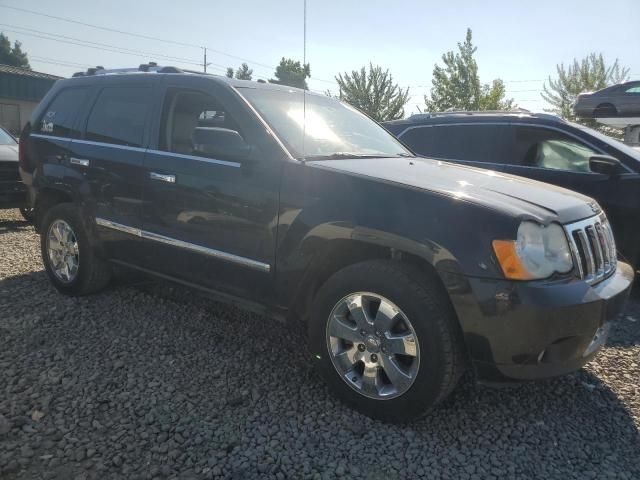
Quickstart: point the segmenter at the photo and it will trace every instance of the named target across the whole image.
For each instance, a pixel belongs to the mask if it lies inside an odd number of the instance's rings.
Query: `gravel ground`
[[[15,211],[0,211],[0,479],[210,478],[356,478],[379,479],[429,478],[466,479],[489,478],[640,478],[640,294],[630,303],[624,318],[616,324],[608,345],[595,361],[576,374],[549,381],[499,389],[476,386],[466,380],[446,403],[418,422],[402,426],[382,424],[352,411],[333,399],[310,366],[302,339],[279,323],[201,298],[187,300],[192,293],[165,284],[127,280],[103,293],[86,298],[66,298],[53,291],[42,269],[37,235]]]

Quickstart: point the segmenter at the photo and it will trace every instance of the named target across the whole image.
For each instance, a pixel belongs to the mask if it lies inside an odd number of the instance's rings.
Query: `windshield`
[[[635,160],[640,162],[640,151],[625,144],[616,139],[605,135],[595,130],[579,124],[571,123],[571,125],[584,131],[595,137],[601,141],[609,145],[627,155]]]
[[[242,94],[260,114],[283,142],[293,156],[299,159],[329,159],[366,157],[371,156],[384,157],[414,156],[384,129],[366,116],[350,106],[330,97],[312,94],[306,94],[306,106],[303,106],[303,92],[296,90],[276,90],[245,88],[240,88]]]
[[[0,145],[15,145],[16,143],[13,137],[0,127]]]

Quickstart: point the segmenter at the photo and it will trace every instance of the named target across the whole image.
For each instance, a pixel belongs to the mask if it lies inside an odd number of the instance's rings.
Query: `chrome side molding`
[[[269,264],[255,260],[229,253],[176,239],[155,233],[129,226],[98,217],[96,217],[96,223],[98,226],[115,230],[150,240],[185,249],[222,260],[234,263],[266,273],[270,272],[271,268]]]

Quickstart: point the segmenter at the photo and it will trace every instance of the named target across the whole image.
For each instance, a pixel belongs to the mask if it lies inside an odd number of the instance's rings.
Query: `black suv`
[[[517,112],[455,112],[414,115],[407,119],[384,123],[385,127],[415,152],[431,158],[442,159],[519,175],[574,190],[597,200],[607,214],[615,232],[617,244],[622,254],[636,269],[640,269],[640,151],[585,126],[568,122],[550,114],[533,114],[526,111]]]
[[[65,295],[84,295],[106,287],[114,263],[204,290],[283,320],[305,323],[313,362],[339,397],[371,416],[392,421],[412,419],[449,394],[467,365],[483,380],[528,380],[575,371],[592,358],[603,344],[612,321],[622,312],[634,276],[629,266],[616,260],[616,249],[607,219],[595,202],[576,193],[508,175],[416,157],[376,123],[338,100],[287,87],[144,65],[133,71],[96,71],[57,82],[34,113],[20,139],[21,171],[35,206],[44,266],[54,286]]]

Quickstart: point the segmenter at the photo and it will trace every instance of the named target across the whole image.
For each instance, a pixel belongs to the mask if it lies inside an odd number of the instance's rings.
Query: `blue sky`
[[[455,48],[457,42],[463,41],[467,26],[473,29],[481,80],[486,83],[497,77],[505,80],[509,95],[522,107],[538,111],[546,106],[540,97],[543,81],[555,71],[555,64],[586,56],[591,51],[602,52],[607,59],[619,58],[631,70],[632,78],[640,78],[640,30],[638,0],[581,1],[575,0],[542,0],[523,2],[490,0],[428,1],[403,1],[307,0],[307,60],[311,65],[310,88],[318,91],[337,90],[333,77],[340,72],[353,70],[371,62],[387,67],[401,86],[409,86],[412,97],[406,113],[415,113],[430,89],[433,66],[445,51]],[[237,67],[245,58],[254,71],[255,77],[269,78],[281,56],[303,59],[303,0],[257,1],[204,1],[112,0],[100,2],[84,0],[30,1],[0,0],[0,31],[22,42],[34,69],[66,76],[91,64],[112,67],[132,66],[155,58],[159,63],[198,69],[197,63],[202,61],[201,45],[209,46],[209,71],[222,73],[226,66]],[[176,41],[194,46],[183,46],[106,31],[2,7],[17,7],[133,33]],[[48,33],[144,52],[116,53],[52,40]],[[173,60],[162,59],[153,53],[177,58]]]

